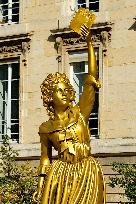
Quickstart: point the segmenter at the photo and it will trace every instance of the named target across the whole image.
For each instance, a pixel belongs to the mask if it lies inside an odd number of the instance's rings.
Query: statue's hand
[[[91,33],[89,28],[84,24],[85,25],[82,25],[80,29],[81,31],[81,35],[85,37],[86,37],[87,42],[90,42],[91,40]]]
[[[39,188],[38,190],[34,192],[33,197],[33,201],[35,202],[39,202],[39,201],[41,197],[41,190]]]

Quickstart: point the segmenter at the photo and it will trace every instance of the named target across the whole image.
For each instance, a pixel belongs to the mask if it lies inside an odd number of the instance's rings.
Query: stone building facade
[[[92,36],[96,53],[99,70],[99,77],[103,86],[97,94],[97,100],[95,105],[94,112],[90,117],[90,125],[93,131],[91,139],[92,154],[99,159],[104,171],[107,183],[109,176],[113,174],[111,167],[112,161],[117,161],[127,163],[136,163],[136,157],[136,93],[135,88],[136,82],[135,78],[136,72],[136,48],[135,44],[136,34],[135,12],[136,8],[136,0],[102,0],[88,0],[84,1],[68,0],[52,0],[48,1],[40,0],[8,0],[4,1],[0,0],[0,5],[0,139],[2,139],[2,135],[7,133],[11,137],[14,147],[20,151],[19,160],[25,160],[29,159],[38,163],[40,152],[40,146],[38,134],[38,127],[44,121],[48,120],[47,114],[42,104],[40,89],[40,84],[49,73],[54,72],[65,72],[69,77],[79,96],[82,89],[82,75],[87,69],[87,53],[85,40],[74,33],[69,27],[69,23],[73,16],[76,9],[81,6],[94,10],[97,18],[92,28]],[[118,203],[121,199],[119,194],[119,189],[111,189],[107,186],[107,203]]]

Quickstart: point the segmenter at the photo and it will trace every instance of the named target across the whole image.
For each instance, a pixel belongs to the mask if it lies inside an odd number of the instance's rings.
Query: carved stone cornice
[[[60,29],[52,30],[52,38],[59,39],[60,39],[61,44],[56,41],[56,46],[57,50],[59,50],[63,47],[62,46],[66,48],[66,50],[73,49],[83,49],[87,47],[85,39],[85,37],[82,37],[68,28],[63,28],[65,29]],[[92,36],[92,40],[94,44],[94,46],[98,46],[101,42],[103,48],[104,56],[106,55],[108,43],[110,42],[111,38],[112,23],[108,23],[106,22],[104,23],[100,23],[94,24],[92,28],[91,29]],[[59,53],[61,53],[60,51]]]
[[[72,37],[74,38],[67,38],[63,39],[63,44],[64,46],[73,45],[86,43],[86,41],[85,37],[74,37],[76,38]],[[92,36],[92,40],[95,44],[96,41],[97,43],[101,41],[101,34],[97,34]]]
[[[31,39],[31,35],[32,36],[34,32],[32,31],[33,32],[19,34],[15,34],[11,35],[13,34],[10,35],[0,36],[0,42],[7,42],[13,40],[20,40],[18,39],[22,40],[27,39]]]
[[[29,52],[30,48],[30,40],[31,40],[30,36],[26,35],[24,36],[20,35],[22,36],[13,36],[9,38],[10,37],[4,38],[5,39],[0,38],[0,59],[2,59],[14,57],[19,57],[17,56],[23,55],[25,59],[26,57],[26,53]]]
[[[99,33],[95,33],[97,34],[93,33],[92,36],[92,40],[94,43],[98,43],[102,42],[104,47],[106,47],[106,43],[110,41],[111,39],[111,35],[110,31],[102,31]],[[73,45],[86,43],[86,41],[85,37],[82,37],[77,35],[77,36],[63,38],[62,41],[63,39],[63,46]]]

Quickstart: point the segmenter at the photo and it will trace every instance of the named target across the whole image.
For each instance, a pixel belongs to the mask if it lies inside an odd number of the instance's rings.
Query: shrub
[[[0,170],[1,175],[0,180],[0,203],[3,204],[28,204],[32,203],[32,195],[34,192],[37,185],[36,168],[37,167],[33,167],[28,163],[30,162],[23,162],[23,163],[19,165],[16,161],[16,157],[18,156],[18,152],[12,149],[14,148],[10,145],[8,136],[7,135],[3,137],[3,141],[0,150],[0,159],[1,157]]]
[[[136,164],[130,164],[116,163],[116,161],[113,165],[112,169],[118,174],[113,177],[110,177],[110,181],[109,185],[113,188],[117,186],[123,189],[124,189],[125,195],[131,203],[136,203]]]

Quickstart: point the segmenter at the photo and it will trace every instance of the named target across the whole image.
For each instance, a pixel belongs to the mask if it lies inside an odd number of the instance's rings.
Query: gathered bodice
[[[58,152],[59,158],[63,160],[64,161],[68,161],[72,162],[78,161],[85,157],[87,157],[90,153],[90,132],[88,128],[88,126],[85,122],[83,117],[80,111],[78,106],[76,106],[72,109],[68,110],[68,119],[67,123],[62,122],[64,121],[56,120],[50,120],[50,123],[48,123],[48,129],[47,126],[47,122],[46,124],[42,124],[42,126],[40,130],[47,134],[42,136],[47,137],[54,147]],[[44,138],[43,138],[43,142],[44,142]]]

